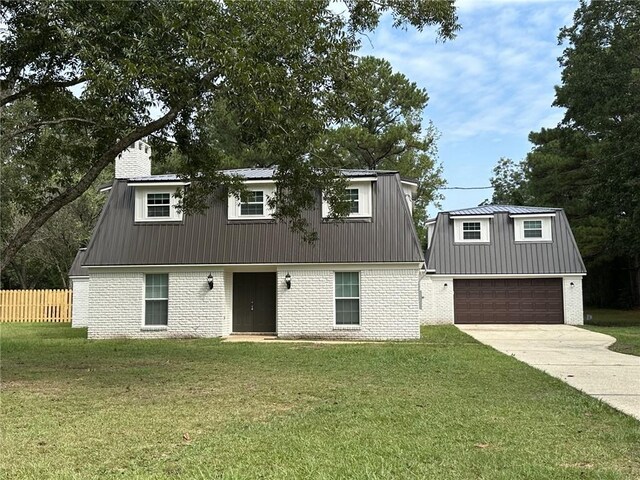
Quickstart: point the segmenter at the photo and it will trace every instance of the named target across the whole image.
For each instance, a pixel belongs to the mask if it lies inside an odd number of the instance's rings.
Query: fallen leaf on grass
[[[487,443],[477,443],[479,444],[475,444],[474,446],[481,449],[487,448],[491,445]]]
[[[183,435],[183,440],[189,442],[190,440],[190,436],[188,432],[185,432]]]

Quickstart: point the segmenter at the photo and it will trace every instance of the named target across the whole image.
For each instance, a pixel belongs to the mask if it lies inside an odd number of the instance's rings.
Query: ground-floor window
[[[167,325],[168,313],[168,274],[147,274],[145,277],[145,325]]]
[[[335,319],[336,325],[360,325],[360,312],[359,303],[360,299],[359,288],[359,272],[335,272]]]

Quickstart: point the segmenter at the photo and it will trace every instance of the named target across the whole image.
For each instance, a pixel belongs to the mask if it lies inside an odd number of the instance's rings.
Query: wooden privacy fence
[[[71,322],[72,290],[4,290],[0,292],[0,322]]]

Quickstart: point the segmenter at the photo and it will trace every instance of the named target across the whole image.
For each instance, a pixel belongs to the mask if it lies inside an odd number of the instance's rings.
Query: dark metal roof
[[[87,248],[80,248],[76,255],[69,271],[69,277],[88,276],[89,274],[87,267],[83,267],[84,260],[86,256]]]
[[[377,174],[377,181],[372,183],[373,193],[373,219],[350,219],[343,221],[323,221],[321,217],[321,201],[319,192],[316,209],[305,214],[311,228],[318,233],[318,240],[312,244],[306,243],[285,224],[272,221],[228,221],[226,200],[212,200],[205,214],[187,216],[179,223],[134,224],[134,187],[123,180],[115,183],[92,238],[84,265],[171,265],[192,264],[313,263],[404,262],[422,262],[423,255],[403,193],[398,175],[368,171],[368,177]]]
[[[486,206],[481,206],[464,209],[449,211],[448,213],[452,216],[475,215],[491,215],[497,213],[507,213],[512,215],[525,214],[554,213],[560,210],[556,208],[542,207],[517,206],[507,205],[484,205]]]
[[[514,231],[514,221],[509,216],[509,212],[495,213],[490,223],[490,244],[468,244],[454,243],[454,228],[450,213],[442,213],[438,215],[432,240],[427,256],[427,270],[434,270],[438,274],[467,275],[478,274],[556,274],[587,273],[564,211],[560,209],[540,209],[535,213],[544,213],[550,210],[557,214],[551,218],[552,230],[552,242],[515,242]],[[526,207],[530,214],[533,207]]]

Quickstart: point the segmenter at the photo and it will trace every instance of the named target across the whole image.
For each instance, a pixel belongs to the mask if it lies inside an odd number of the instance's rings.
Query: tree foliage
[[[256,164],[280,164],[277,180],[279,191],[288,193],[277,198],[276,216],[301,232],[307,232],[301,212],[315,203],[314,192],[323,187],[330,193],[329,201],[339,207],[334,171],[318,172],[309,161],[310,147],[327,128],[343,119],[344,105],[328,98],[348,84],[359,42],[357,33],[375,28],[382,14],[389,12],[397,26],[436,26],[441,38],[452,38],[458,27],[453,2],[424,2],[416,0],[347,1],[348,17],[333,13],[328,0],[191,2],[156,0],[88,2],[33,0],[2,3],[1,12],[5,30],[0,43],[0,107],[14,106],[19,101],[33,102],[31,114],[2,124],[2,135],[13,155],[2,161],[16,167],[25,189],[16,181],[3,194],[15,195],[17,212],[28,220],[4,245],[2,262],[4,266],[50,217],[84,193],[120,152],[137,140],[153,134],[158,138],[174,138],[181,154],[181,173],[197,179],[183,200],[185,211],[198,211],[206,202],[206,197],[227,183],[219,168],[240,152]],[[234,127],[226,136],[211,131],[208,120],[220,110]],[[155,145],[159,156],[168,150]]]
[[[442,170],[437,161],[436,141],[438,134],[434,126],[430,124],[423,128],[423,114],[428,102],[428,94],[401,73],[394,72],[388,61],[369,56],[358,59],[350,83],[339,94],[346,105],[344,119],[322,137],[317,151],[318,165],[344,166],[351,168],[384,169],[399,171],[402,176],[419,181],[414,213],[414,218],[419,235],[424,239],[426,210],[429,203],[439,200],[437,189],[443,185]]]
[[[558,127],[531,133],[529,138],[534,147],[524,162],[510,173],[509,166],[499,165],[494,172],[495,200],[501,200],[502,191],[510,192],[525,203],[562,207],[566,210],[589,271],[587,293],[591,302],[608,305],[640,305],[640,161],[640,25],[640,3],[634,0],[618,0],[609,2],[581,2],[574,15],[574,24],[561,30],[559,38],[566,48],[559,60],[562,68],[562,84],[556,87],[555,105],[566,108],[564,119]]]

